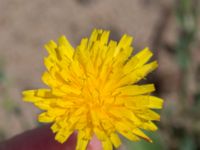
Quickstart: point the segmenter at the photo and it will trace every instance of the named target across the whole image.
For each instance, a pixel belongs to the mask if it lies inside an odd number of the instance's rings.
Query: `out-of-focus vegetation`
[[[159,149],[182,150],[196,150],[200,149],[200,77],[200,64],[196,64],[196,61],[192,55],[192,51],[200,51],[199,46],[197,49],[196,44],[197,46],[199,41],[197,38],[199,30],[199,26],[198,21],[200,13],[199,6],[199,1],[191,0],[177,0],[176,6],[173,9],[173,15],[176,15],[176,24],[178,24],[178,37],[175,44],[168,47],[175,57],[179,68],[180,81],[179,82],[179,89],[178,93],[179,97],[175,100],[178,107],[171,108],[166,106],[163,111],[161,121],[158,125],[161,131],[158,136],[156,133],[150,134],[153,139],[155,143],[153,144],[149,144],[143,141],[136,143],[128,143],[128,149],[148,150]],[[193,92],[190,88],[191,82],[195,83]],[[165,85],[169,88],[174,85]],[[200,60],[200,55],[196,58]],[[165,91],[160,91],[159,95],[160,94]],[[169,101],[166,98],[165,101]]]
[[[1,93],[0,98],[1,98],[0,105],[2,110],[3,108],[5,115],[2,121],[6,124],[9,124],[11,118],[14,117],[18,119],[20,123],[20,125],[23,129],[27,129],[27,123],[22,114],[21,110],[16,102],[11,99],[12,95],[11,97],[9,94],[8,88],[12,86],[12,82],[11,84],[10,81],[8,81],[5,74],[4,73],[4,64],[5,66],[3,59],[0,59],[0,89]],[[0,128],[0,141],[6,139],[6,131]]]

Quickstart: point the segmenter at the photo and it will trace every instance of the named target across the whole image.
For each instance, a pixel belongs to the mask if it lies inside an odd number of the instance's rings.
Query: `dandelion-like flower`
[[[152,56],[152,52],[147,48],[138,53],[134,56],[132,56],[133,47],[131,45],[132,41],[132,37],[124,34],[118,43],[112,40],[109,41],[109,31],[99,30],[94,29],[89,39],[84,37],[77,47],[73,48],[68,41],[65,36],[61,36],[58,40],[58,44],[52,41],[45,45],[49,55],[44,60],[47,70],[42,77],[43,82],[49,86],[49,89],[42,89],[23,91],[24,101],[35,103],[34,105],[45,111],[38,116],[38,121],[48,123],[53,122],[51,128],[55,134],[55,139],[61,143],[65,142],[74,131],[78,132],[76,150],[85,150],[89,142],[94,135],[101,141],[104,150],[112,150],[113,145],[117,148],[121,143],[119,136],[120,134],[130,140],[135,141],[142,139],[152,142],[150,138],[144,134],[142,130],[149,130],[153,131],[157,129],[156,125],[151,121],[160,120],[160,115],[151,109],[162,109],[163,100],[157,97],[150,95],[155,89],[153,84],[149,84],[137,85],[136,83],[145,77],[149,73],[156,69],[158,65],[156,61],[147,63]]]

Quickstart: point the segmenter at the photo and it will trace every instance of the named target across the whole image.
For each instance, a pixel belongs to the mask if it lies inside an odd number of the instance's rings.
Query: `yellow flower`
[[[149,84],[137,85],[136,83],[145,77],[150,72],[157,68],[158,65],[156,61],[147,64],[148,60],[152,57],[152,53],[147,47],[132,57],[133,48],[131,45],[132,41],[132,37],[124,34],[118,43],[112,40],[108,42],[109,36],[109,31],[99,30],[94,29],[89,39],[84,37],[76,48],[72,47],[64,35],[58,39],[58,44],[52,41],[45,45],[49,55],[44,60],[47,70],[42,77],[43,82],[49,86],[49,89],[28,90],[23,92],[24,100],[33,103],[44,112],[40,114],[38,118],[39,122],[43,122],[48,123],[53,122],[51,129],[56,134],[55,139],[61,143],[65,142],[74,131],[78,131],[76,150],[85,150],[89,142],[94,135],[101,141],[104,150],[112,150],[113,146],[119,147],[121,143],[118,133],[130,140],[135,141],[142,139],[151,142],[151,139],[143,133],[142,129],[154,131],[158,127],[151,121],[160,120],[160,116],[151,109],[162,109],[163,100],[157,97],[150,95],[155,89],[153,84]]]

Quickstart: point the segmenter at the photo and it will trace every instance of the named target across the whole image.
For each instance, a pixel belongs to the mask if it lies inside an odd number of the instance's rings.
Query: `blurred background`
[[[47,54],[42,46],[51,39],[55,40],[62,34],[66,35],[74,46],[79,43],[81,38],[89,35],[93,28],[101,28],[111,30],[111,39],[119,40],[122,34],[127,33],[134,36],[134,46],[137,51],[147,46],[149,46],[155,54],[154,59],[158,59],[159,63],[159,69],[147,77],[147,82],[156,84],[157,91],[155,94],[165,99],[164,108],[161,112],[161,122],[157,123],[159,127],[158,131],[154,133],[147,133],[154,141],[153,145],[143,141],[135,143],[131,142],[125,140],[121,150],[156,150],[200,150],[200,9],[199,0],[58,0],[35,0],[31,1],[25,0],[0,0],[0,121],[0,140],[4,140],[24,131],[35,127],[39,125],[36,120],[39,111],[31,104],[22,102],[21,92],[26,89],[34,89],[44,87],[40,79],[44,70],[43,59]]]

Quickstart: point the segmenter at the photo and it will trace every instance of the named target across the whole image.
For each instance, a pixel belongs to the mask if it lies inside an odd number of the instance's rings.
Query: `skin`
[[[30,130],[23,133],[5,141],[0,143],[0,150],[75,150],[76,144],[76,134],[73,134],[65,143],[61,144],[54,140],[54,136],[55,136],[50,129],[50,128],[49,124],[48,126],[45,126]],[[101,144],[95,136],[94,136],[88,146],[87,150],[102,150],[101,145]]]

